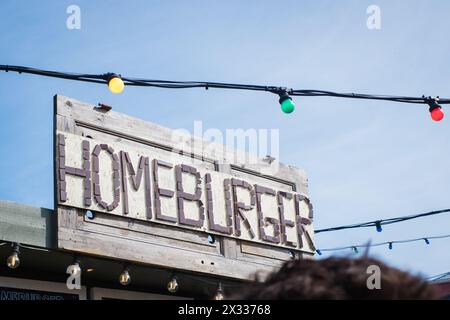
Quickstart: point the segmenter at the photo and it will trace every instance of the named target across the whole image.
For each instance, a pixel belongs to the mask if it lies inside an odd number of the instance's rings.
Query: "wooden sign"
[[[127,246],[137,245],[142,248],[149,241],[161,251],[167,244],[167,239],[173,239],[176,233],[178,242],[189,243],[192,252],[211,253],[211,249],[229,264],[231,260],[247,265],[244,272],[226,271],[221,268],[216,273],[245,279],[253,271],[267,269],[267,265],[261,267],[261,261],[271,260],[270,267],[277,266],[286,258],[314,253],[312,205],[307,195],[306,178],[303,171],[279,163],[275,174],[264,174],[271,166],[262,161],[250,164],[224,163],[228,151],[222,146],[192,138],[180,146],[174,131],[111,111],[107,111],[57,95],[55,99],[55,160],[56,196],[59,220],[59,246],[68,249],[105,255],[139,262],[154,263],[154,257],[144,258],[147,252],[152,255],[148,246],[142,252],[128,253]],[[199,242],[211,248],[207,249],[198,246],[192,251],[192,245]],[[239,259],[246,256],[245,249],[258,258]],[[217,269],[214,262],[209,261],[207,270]],[[95,242],[106,237],[107,242],[100,244]],[[93,214],[90,220],[85,214],[88,210]],[[120,243],[123,251],[117,250],[116,243]],[[155,263],[162,266],[172,266],[167,263]],[[109,241],[111,248],[104,248]],[[176,242],[172,242],[172,247],[177,247]],[[100,246],[104,252],[98,252]],[[178,260],[180,256],[171,258]]]

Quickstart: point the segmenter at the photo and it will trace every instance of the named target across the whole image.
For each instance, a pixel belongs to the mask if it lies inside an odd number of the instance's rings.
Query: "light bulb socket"
[[[78,265],[81,269],[81,260],[79,256],[78,255],[74,255],[73,258],[72,265]]]
[[[11,245],[12,249],[12,253],[15,253],[20,254],[20,244],[18,243],[12,243]]]
[[[107,73],[103,75],[103,79],[104,79],[109,83],[111,79],[115,78],[119,78],[122,79],[121,76],[121,75],[114,73]]]
[[[430,105],[429,111],[430,113],[437,109],[442,109],[442,107],[438,104],[437,103],[435,104]]]
[[[130,270],[130,265],[128,263],[124,263],[122,269],[122,273],[124,272],[128,272],[129,274]]]
[[[281,104],[285,101],[289,99],[290,100],[292,101],[292,99],[286,91],[285,91],[278,93],[279,95],[279,104]]]
[[[430,113],[434,110],[438,108],[442,109],[442,106],[438,104],[439,99],[437,96],[436,98],[428,97],[429,98],[425,98],[425,102],[429,105],[429,111]]]
[[[376,221],[375,224],[377,232],[382,232],[382,230],[381,221]]]

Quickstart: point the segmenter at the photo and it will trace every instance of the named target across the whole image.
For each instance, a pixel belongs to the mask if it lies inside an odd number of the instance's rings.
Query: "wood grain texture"
[[[190,271],[237,279],[251,279],[256,272],[265,274],[279,268],[284,261],[289,259],[289,248],[277,248],[262,244],[226,237],[216,233],[214,243],[209,242],[207,233],[180,228],[175,225],[155,223],[121,215],[115,215],[97,212],[93,220],[85,219],[85,210],[58,205],[58,247],[62,249],[167,268]],[[195,168],[202,170],[214,171],[218,174],[235,176],[244,179],[252,179],[256,183],[308,195],[306,176],[304,172],[291,166],[280,164],[275,175],[261,159],[260,164],[244,165],[238,163],[226,164],[221,163],[230,157],[229,152],[222,145],[206,142],[208,148],[198,147],[199,141],[195,138],[185,141],[175,136],[173,130],[112,111],[105,113],[97,110],[95,106],[62,96],[55,96],[55,128],[58,132],[76,135],[83,139],[102,141],[106,144],[117,144],[134,149],[150,149],[163,158],[169,153],[176,153],[179,158],[196,159]],[[298,257],[312,255],[296,251]],[[133,161],[136,169],[137,162]]]

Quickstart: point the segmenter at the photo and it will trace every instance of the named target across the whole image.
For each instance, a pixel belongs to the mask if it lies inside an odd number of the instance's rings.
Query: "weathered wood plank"
[[[126,260],[149,264],[154,266],[201,273],[205,273],[237,279],[251,279],[257,270],[261,271],[263,274],[275,270],[277,268],[263,265],[256,265],[252,262],[234,260],[219,256],[211,256],[204,253],[192,251],[187,252],[182,248],[171,247],[150,243],[143,244],[127,237],[120,238],[108,235],[69,229],[64,230],[60,233],[59,244],[60,248],[95,255],[117,259],[121,259]]]
[[[216,244],[210,244],[207,239],[207,235],[198,233],[188,232],[185,230],[177,230],[172,227],[160,226],[154,224],[150,224],[123,218],[115,216],[108,216],[98,217],[93,220],[85,220],[80,214],[78,217],[78,230],[95,233],[108,233],[108,235],[120,238],[126,237],[128,239],[133,239],[143,244],[148,243],[158,244],[162,246],[178,247],[186,250],[207,253],[213,255],[219,255],[219,249]]]
[[[231,150],[218,143],[203,140],[194,136],[187,140],[181,135],[168,128],[123,114],[112,111],[105,114],[100,112],[93,112],[97,106],[87,104],[74,99],[58,95],[57,98],[57,114],[65,117],[84,120],[78,122],[80,127],[82,123],[103,128],[111,132],[122,133],[134,138],[146,140],[162,146],[175,146],[189,154],[193,152],[201,157],[223,161],[225,160],[255,158],[253,156],[239,150]],[[276,174],[278,178],[293,182],[299,186],[298,192],[308,195],[307,180],[305,172],[293,166],[280,163],[276,164],[280,166]],[[273,172],[269,165],[261,159],[258,159],[258,163],[252,164],[245,164],[244,168],[257,171],[268,172]],[[242,167],[243,163],[231,162],[232,164]],[[266,166],[268,170],[260,170]],[[176,141],[182,141],[182,143],[176,143]]]
[[[0,201],[0,240],[15,242],[41,247],[54,248],[56,245],[55,241],[56,237],[56,214],[51,210],[22,205],[7,201]]]

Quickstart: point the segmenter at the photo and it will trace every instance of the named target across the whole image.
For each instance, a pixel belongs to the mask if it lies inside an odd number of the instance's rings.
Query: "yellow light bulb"
[[[108,86],[111,92],[117,94],[121,93],[124,89],[125,86],[123,80],[119,77],[117,76],[113,76],[108,82]]]

